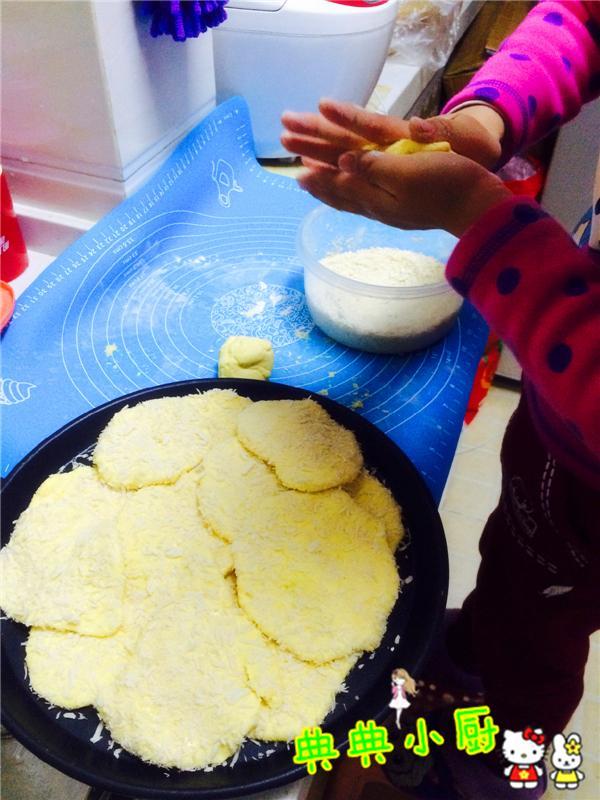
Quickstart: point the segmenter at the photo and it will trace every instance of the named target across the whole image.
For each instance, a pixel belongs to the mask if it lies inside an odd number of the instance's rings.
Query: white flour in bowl
[[[321,259],[321,265],[332,273],[329,279],[319,271],[313,270],[308,263],[305,267],[305,290],[308,307],[315,322],[330,337],[343,344],[363,351],[385,353],[403,353],[429,346],[450,330],[463,299],[444,281],[444,265],[432,257],[420,253],[385,247],[373,247],[331,254]]]
[[[417,252],[387,247],[373,247],[363,249],[332,254],[322,259],[321,263],[332,271],[345,277],[380,286],[418,286],[443,282],[444,278],[444,265],[433,257]]]

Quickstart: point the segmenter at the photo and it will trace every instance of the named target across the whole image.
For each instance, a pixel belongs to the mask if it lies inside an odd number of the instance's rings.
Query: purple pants
[[[549,738],[564,729],[582,697],[584,671],[589,649],[589,635],[600,627],[600,493],[581,482],[552,458],[540,443],[531,421],[524,395],[508,426],[502,446],[502,491],[499,504],[487,522],[479,545],[482,558],[475,589],[466,600],[457,622],[448,635],[450,652],[460,664],[475,664],[480,672],[494,720],[502,728],[521,730],[526,726],[541,727]]]

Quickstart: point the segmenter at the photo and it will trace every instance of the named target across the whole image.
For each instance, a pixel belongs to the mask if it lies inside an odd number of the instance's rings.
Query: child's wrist
[[[464,201],[459,204],[455,216],[446,227],[448,231],[459,238],[474,224],[488,212],[493,207],[500,204],[513,195],[500,180],[494,178],[490,181],[482,182],[466,192]]]
[[[490,135],[500,143],[505,133],[505,123],[501,114],[489,104],[480,103],[474,103],[460,107],[448,113],[454,116],[459,114],[465,116],[469,116],[477,120],[487,131]]]

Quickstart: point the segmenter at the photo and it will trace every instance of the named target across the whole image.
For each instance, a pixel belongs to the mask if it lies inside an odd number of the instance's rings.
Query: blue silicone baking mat
[[[2,407],[2,475],[6,475],[33,447],[64,424],[98,404],[141,388],[191,378],[215,376],[219,347],[232,334],[270,338],[276,351],[273,380],[319,392],[363,414],[398,443],[421,471],[436,500],[440,498],[456,446],[472,381],[488,331],[478,314],[466,304],[449,336],[433,347],[404,357],[365,354],[336,344],[314,326],[304,301],[302,269],[296,254],[295,236],[302,217],[317,204],[289,178],[266,172],[256,162],[247,106],[237,97],[219,106],[183,140],[157,174],[136,194],[121,204],[58,257],[18,300],[13,319],[2,340],[3,360],[0,400]]]

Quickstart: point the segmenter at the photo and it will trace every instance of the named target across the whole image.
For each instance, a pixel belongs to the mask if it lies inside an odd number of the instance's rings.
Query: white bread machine
[[[319,99],[326,96],[363,105],[368,101],[380,75],[389,47],[399,0],[256,0],[230,0],[227,6],[228,21],[213,31],[216,87],[218,103],[234,95],[241,95],[249,103],[257,155],[261,158],[289,158],[279,141],[282,128],[280,118],[283,110],[316,110]]]

